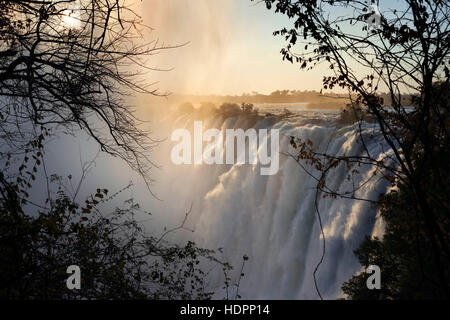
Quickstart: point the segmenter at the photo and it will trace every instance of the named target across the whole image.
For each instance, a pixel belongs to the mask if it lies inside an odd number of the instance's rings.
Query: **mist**
[[[182,45],[181,48],[165,51],[149,60],[151,66],[172,71],[166,72],[158,72],[149,74],[150,81],[159,81],[156,85],[162,92],[193,94],[240,94],[254,91],[268,93],[280,89],[317,89],[321,86],[322,76],[318,71],[304,73],[281,59],[280,49],[283,45],[283,40],[272,35],[273,31],[287,21],[285,17],[276,15],[266,10],[264,4],[250,1],[210,0],[196,0],[195,5],[190,0],[152,0],[136,3],[136,10],[142,14],[143,22],[154,30],[144,34],[148,40],[158,39],[160,44],[175,45]],[[269,18],[273,23],[267,23]]]

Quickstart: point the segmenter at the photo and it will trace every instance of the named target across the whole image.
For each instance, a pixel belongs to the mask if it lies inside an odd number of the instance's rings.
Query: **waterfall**
[[[163,167],[157,175],[157,193],[163,200],[161,217],[174,221],[173,216],[169,219],[167,215],[178,215],[179,219],[193,204],[187,227],[196,231],[177,234],[176,238],[189,239],[206,248],[223,248],[223,257],[231,261],[238,274],[244,253],[248,256],[239,290],[244,299],[318,299],[313,277],[313,272],[322,254],[322,239],[316,210],[314,205],[318,172],[307,166],[312,176],[305,172],[294,159],[285,154],[294,152],[289,142],[290,136],[312,141],[314,149],[336,155],[359,155],[363,151],[358,140],[358,125],[339,125],[336,113],[314,112],[299,112],[287,117],[275,116],[236,115],[227,117],[219,114],[202,114],[194,113],[166,115],[159,125],[165,128],[168,138],[172,129],[183,128],[192,131],[194,121],[201,119],[205,129],[217,127],[224,135],[226,129],[244,128],[269,129],[280,129],[280,156],[278,174],[265,176],[260,174],[260,164],[210,165],[175,165],[170,162],[170,151],[174,143],[166,140],[156,152]],[[322,219],[326,245],[324,260],[317,273],[318,286],[323,298],[334,299],[342,296],[341,285],[361,268],[353,252],[359,246],[365,235],[381,235],[383,231],[382,223],[375,209],[367,202],[345,199],[320,198],[318,209]],[[343,165],[329,172],[327,184],[344,192],[358,186],[355,196],[368,199],[375,199],[386,191],[387,183],[369,166],[358,167],[359,174],[347,181],[349,170]],[[376,136],[366,140],[366,144],[372,157],[384,157],[386,148],[381,139]],[[217,297],[223,296],[222,286],[224,281],[222,269],[211,271],[210,287],[217,288]],[[369,124],[364,124],[363,133],[369,136],[372,129]]]

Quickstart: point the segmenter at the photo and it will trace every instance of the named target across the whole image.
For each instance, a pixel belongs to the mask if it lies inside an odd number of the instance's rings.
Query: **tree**
[[[232,266],[215,258],[214,251],[200,248],[190,241],[182,247],[165,241],[167,234],[184,228],[189,212],[180,226],[167,230],[160,236],[149,235],[134,217],[139,207],[132,199],[125,201],[125,207],[109,213],[103,205],[113,200],[116,194],[109,195],[107,190],[100,188],[80,204],[77,196],[85,171],[76,191],[68,192],[72,177],[48,176],[44,166],[45,142],[59,132],[77,134],[82,131],[94,139],[102,151],[122,159],[132,168],[141,174],[148,186],[151,182],[149,171],[153,166],[149,152],[155,143],[141,127],[142,122],[136,118],[127,100],[129,94],[136,93],[161,94],[144,80],[143,71],[155,70],[145,64],[147,58],[162,51],[174,47],[160,45],[158,41],[142,44],[142,30],[150,30],[124,1],[79,0],[0,0],[0,162],[2,166],[0,177],[0,296],[9,299],[207,299],[213,294],[206,289],[204,267],[211,263],[221,265],[227,275]],[[29,194],[39,170],[44,173],[48,186],[38,186],[47,196],[44,204],[34,203]],[[65,286],[66,268],[73,264],[81,266],[81,289],[72,291]]]
[[[174,47],[160,45],[157,40],[147,43],[139,43],[143,30],[150,31],[124,1],[116,0],[111,1],[89,0],[52,1],[4,0],[0,2],[0,117],[0,128],[2,132],[2,144],[8,145],[12,152],[23,150],[23,146],[39,134],[39,127],[54,128],[71,134],[81,129],[94,139],[103,151],[122,159],[145,178],[147,183],[151,182],[148,172],[154,165],[148,155],[155,143],[140,126],[141,122],[135,118],[131,107],[126,100],[127,95],[133,93],[144,93],[160,95],[154,85],[145,81],[143,71],[157,70],[147,66],[146,59],[162,51]]]
[[[310,69],[322,64],[328,64],[331,74],[323,77],[323,89],[339,87],[348,91],[353,107],[365,106],[365,113],[355,109],[355,116],[359,122],[358,138],[363,150],[362,154],[353,156],[338,156],[316,152],[308,142],[292,138],[291,143],[299,151],[295,156],[298,161],[307,161],[323,173],[318,179],[317,191],[334,197],[355,198],[354,193],[335,190],[327,185],[326,174],[343,162],[350,168],[361,164],[372,166],[396,187],[402,185],[409,195],[412,206],[411,215],[418,215],[424,223],[420,227],[429,241],[433,269],[439,281],[432,284],[442,297],[449,297],[448,259],[450,255],[448,225],[440,223],[441,214],[448,218],[449,212],[449,128],[448,107],[450,48],[449,16],[450,6],[447,1],[406,0],[397,6],[389,2],[370,1],[370,5],[383,9],[378,17],[369,7],[369,3],[358,1],[323,1],[265,0],[266,7],[292,18],[293,26],[276,31],[274,35],[284,36],[289,44],[281,51],[283,58],[293,63],[299,63],[302,69]],[[362,114],[376,123],[375,131],[389,147],[391,152],[386,152],[383,159],[375,159],[365,145],[371,135],[365,134]],[[390,107],[384,106],[379,95],[380,90],[387,90],[391,99]],[[416,97],[413,105],[405,105],[404,94],[412,94]],[[430,179],[440,187],[431,189],[426,186]],[[379,206],[383,205],[381,200],[374,203]]]
[[[368,275],[364,272],[355,275],[342,285],[342,289],[347,296],[353,299],[432,299],[442,299],[438,284],[439,278],[435,271],[432,254],[431,242],[424,229],[425,222],[422,216],[414,214],[414,197],[405,185],[399,184],[397,189],[381,197],[380,213],[385,223],[385,232],[382,239],[366,237],[359,247],[355,252],[362,266],[366,269],[371,265],[377,265],[382,271],[382,284],[380,290],[369,290],[366,283]],[[448,230],[450,221],[444,212],[434,207],[439,225],[445,230]],[[426,184],[428,188],[434,192],[440,193],[438,184],[431,178]],[[449,261],[445,254],[441,253],[442,260],[447,266]],[[450,276],[449,268],[444,268],[446,277]]]
[[[68,184],[72,178],[52,175],[45,207],[38,206],[29,200],[30,178],[34,174],[27,170],[29,164],[24,164],[24,169],[20,171],[16,184],[5,180],[4,174],[0,172],[0,297],[4,299],[148,299],[209,299],[214,292],[207,289],[204,265],[221,264],[227,274],[231,269],[231,265],[218,261],[213,250],[198,248],[192,241],[183,246],[172,244],[165,239],[168,234],[180,229],[186,229],[185,224],[190,212],[186,213],[185,219],[180,226],[167,230],[160,236],[153,236],[147,233],[142,224],[135,220],[135,213],[141,211],[139,205],[132,199],[126,200],[123,207],[118,207],[112,212],[106,211],[105,206],[130,185],[111,195],[106,189],[98,189],[81,204],[76,199],[77,191],[69,192]],[[78,265],[81,270],[81,286],[78,290],[69,289],[66,285],[66,279],[70,276],[65,272],[70,265]],[[93,162],[84,167],[83,178]],[[41,157],[35,156],[38,162]]]

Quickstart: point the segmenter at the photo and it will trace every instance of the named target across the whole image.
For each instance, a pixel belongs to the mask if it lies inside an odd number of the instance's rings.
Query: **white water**
[[[244,269],[245,276],[241,282],[239,292],[245,299],[319,299],[314,286],[313,272],[322,254],[322,245],[317,215],[314,205],[316,181],[304,171],[292,158],[280,154],[280,171],[274,176],[260,176],[259,165],[172,165],[169,156],[172,143],[166,142],[156,152],[163,167],[157,175],[156,191],[164,201],[156,206],[156,211],[164,212],[160,218],[173,225],[175,221],[181,221],[185,211],[194,205],[186,227],[195,229],[195,233],[181,232],[174,238],[195,240],[199,246],[210,248],[224,247],[223,256],[232,262],[238,275],[244,253],[250,257]],[[323,298],[334,299],[342,295],[340,286],[361,268],[353,253],[365,235],[382,234],[382,224],[368,202],[328,198],[320,200],[319,209],[323,223],[326,242],[326,252],[324,261],[317,274],[318,285]],[[279,121],[269,118],[259,120],[246,116],[223,119],[219,116],[202,118],[205,130],[211,127],[223,130],[230,128],[280,128],[280,153],[293,152],[289,144],[289,135],[311,140],[315,149],[334,154],[356,155],[361,153],[361,148],[356,139],[356,127],[335,125],[336,115],[317,112],[310,113],[304,112],[291,118]],[[350,190],[366,179],[373,176],[355,195],[361,198],[375,199],[386,190],[387,184],[374,175],[371,167],[358,168],[360,173],[350,182],[345,179],[349,171],[342,166],[329,173],[328,185],[343,191]],[[187,115],[167,115],[161,124],[169,137],[172,129],[185,128],[192,131],[194,120],[201,120],[196,113]],[[212,270],[211,288],[218,290],[217,297],[224,297],[224,291],[220,289],[224,281],[222,269]],[[372,156],[383,156],[382,145],[378,139],[369,140],[368,147]],[[310,171],[317,176],[318,172]]]
[[[171,235],[171,240],[184,242],[193,239],[199,246],[212,249],[223,248],[223,258],[231,262],[236,268],[233,279],[238,275],[244,253],[249,256],[239,290],[240,295],[246,299],[318,299],[313,278],[313,272],[322,254],[322,238],[314,205],[316,181],[304,171],[292,158],[280,154],[280,168],[278,174],[271,176],[261,176],[259,165],[175,165],[170,162],[170,150],[175,143],[164,141],[153,153],[156,162],[163,166],[151,176],[157,180],[152,190],[164,201],[159,201],[150,196],[138,175],[131,173],[122,162],[101,155],[99,164],[88,178],[83,193],[89,194],[98,187],[105,187],[113,191],[121,189],[130,179],[134,181],[135,187],[127,191],[122,200],[134,197],[144,210],[152,212],[152,217],[145,214],[140,218],[152,234],[161,234],[164,226],[171,228],[179,224],[192,203],[192,211],[186,226],[196,232],[180,231]],[[289,144],[289,135],[311,140],[315,149],[334,154],[356,155],[361,153],[361,148],[356,139],[357,128],[353,126],[344,127],[336,125],[336,114],[332,112],[313,112],[301,111],[290,118],[278,121],[274,118],[257,119],[247,116],[228,118],[205,116],[201,117],[196,113],[181,115],[162,108],[162,112],[151,112],[151,127],[155,138],[169,137],[175,128],[186,128],[192,131],[194,120],[203,120],[204,130],[211,127],[218,128],[223,132],[228,128],[280,128],[280,153],[293,152]],[[317,275],[319,289],[324,298],[335,299],[342,295],[340,286],[361,268],[353,252],[359,245],[365,235],[382,235],[382,225],[375,212],[367,202],[327,198],[320,200],[319,209],[323,223],[326,241],[326,255]],[[47,149],[46,156],[50,173],[73,174],[75,182],[80,173],[80,155],[84,161],[92,159],[97,149],[94,143],[67,137],[54,141]],[[350,190],[368,178],[373,178],[356,192],[356,197],[374,199],[386,191],[387,184],[379,179],[368,166],[359,168],[360,174],[352,181],[345,180],[349,170],[341,166],[330,172],[327,184],[342,191]],[[218,267],[210,272],[209,288],[216,291],[216,298],[224,297],[222,269]],[[367,139],[366,143],[372,156],[384,157],[383,145],[379,139]],[[370,130],[370,125],[366,124],[365,132]]]

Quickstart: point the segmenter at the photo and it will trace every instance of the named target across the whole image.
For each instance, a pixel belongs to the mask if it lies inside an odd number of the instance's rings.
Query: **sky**
[[[203,94],[239,94],[252,92],[269,93],[279,89],[300,90],[320,90],[323,72],[319,69],[312,71],[300,71],[299,66],[283,61],[280,52],[285,43],[283,38],[272,36],[273,32],[286,24],[288,18],[267,10],[264,3],[247,0],[145,0],[140,3],[138,11],[142,16],[144,24],[155,29],[151,32],[147,32],[146,37],[157,39],[164,43],[174,45],[190,42],[183,47],[164,52],[152,58],[151,66],[167,69],[174,68],[168,72],[154,72],[149,75],[151,81],[158,81],[157,87],[162,91],[168,91],[174,93]]]
[[[291,27],[293,23],[284,15],[267,10],[264,1],[258,0],[133,0],[136,12],[142,16],[143,23],[154,29],[145,32],[146,40],[157,39],[162,43],[173,45],[187,44],[182,47],[164,52],[157,56],[152,57],[151,66],[156,68],[171,69],[171,72],[157,72],[149,75],[149,82],[158,81],[157,86],[161,92],[192,94],[238,94],[256,92],[268,94],[276,90],[321,90],[323,75],[331,75],[327,64],[322,64],[309,71],[299,69],[301,65],[283,61],[280,51],[286,44],[285,38],[273,35],[274,31],[287,27]],[[379,8],[383,15],[394,9],[402,9],[402,0],[387,0],[379,2]],[[329,16],[355,15],[353,9],[334,6]],[[360,26],[351,33],[362,32]],[[343,25],[344,30],[353,26]],[[366,0],[367,4],[372,3]]]

